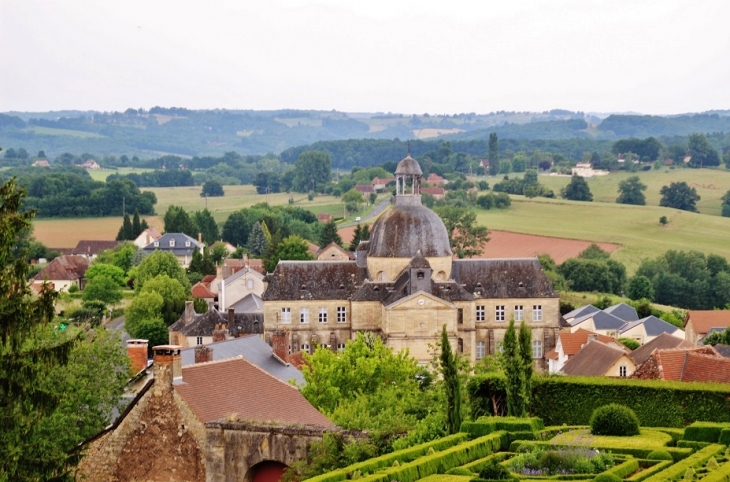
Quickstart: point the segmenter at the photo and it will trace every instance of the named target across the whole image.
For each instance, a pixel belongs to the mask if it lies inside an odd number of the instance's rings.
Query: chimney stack
[[[198,242],[202,244],[202,234],[200,231],[198,234]]]
[[[154,359],[154,367],[153,372],[156,383],[161,383],[165,385],[173,385],[182,383],[182,379],[181,346],[177,345],[160,345],[153,347]]]
[[[288,336],[286,332],[282,331],[277,331],[273,333],[272,340],[272,344],[273,350],[275,355],[283,361],[288,363],[288,356],[289,352],[288,343]]]
[[[148,355],[148,340],[142,339],[131,339],[127,341],[127,353],[130,360],[131,366],[134,374],[138,373],[147,367]]]
[[[192,301],[185,301],[185,309],[183,315],[184,324],[186,325],[190,323],[195,319],[195,315],[194,302]]]
[[[228,308],[227,314],[227,318],[228,326],[231,327],[235,326],[235,315],[234,308]]]
[[[225,323],[221,324],[216,324],[214,329],[212,333],[212,341],[213,343],[226,340],[226,324]]]
[[[195,363],[201,363],[213,361],[213,350],[205,345],[200,345],[195,348]]]

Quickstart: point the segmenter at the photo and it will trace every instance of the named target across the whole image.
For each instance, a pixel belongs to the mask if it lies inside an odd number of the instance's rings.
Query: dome
[[[446,228],[440,217],[433,211],[417,202],[411,203],[396,203],[393,208],[383,213],[373,226],[369,242],[368,257],[414,258],[419,252],[424,257],[452,257],[452,253]]]
[[[410,176],[416,175],[417,176],[422,176],[423,173],[418,162],[409,155],[407,157],[400,161],[396,169],[395,174],[397,176],[405,175]]]

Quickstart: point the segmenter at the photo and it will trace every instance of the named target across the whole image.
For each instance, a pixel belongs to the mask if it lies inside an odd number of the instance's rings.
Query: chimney
[[[235,315],[234,308],[228,308],[227,315],[227,321],[229,326],[235,326]]]
[[[201,363],[213,361],[213,350],[205,345],[200,345],[195,348],[195,363]]]
[[[184,324],[187,325],[194,320],[195,316],[194,301],[185,301],[185,309],[183,315]]]
[[[598,340],[598,335],[596,334],[589,334],[587,338],[587,340],[588,342]]]
[[[275,355],[283,361],[286,362],[288,361],[288,336],[286,332],[282,331],[277,331],[273,333],[272,340],[272,347]]]
[[[214,329],[212,333],[212,341],[213,343],[226,340],[226,324],[225,323],[221,324],[216,324]]]
[[[134,374],[138,373],[147,367],[148,355],[148,340],[142,339],[131,339],[127,341],[127,352],[133,372]]]
[[[181,356],[180,352],[182,347],[178,345],[160,345],[153,347],[154,359],[154,365],[153,372],[156,383],[161,383],[164,385],[173,385],[182,383],[182,371]]]
[[[200,231],[198,234],[198,242],[202,244],[202,234]]]

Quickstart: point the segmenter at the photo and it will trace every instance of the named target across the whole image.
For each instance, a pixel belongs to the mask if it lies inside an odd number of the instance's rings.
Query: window
[[[306,353],[310,353],[310,348],[309,344],[302,344],[301,347],[301,351]]]
[[[300,323],[304,323],[305,324],[309,323],[309,308],[300,308]]]
[[[154,241],[154,247],[159,247],[159,241]]]
[[[346,307],[342,306],[338,306],[337,309],[337,323],[345,323],[346,321]]]
[[[341,343],[337,344],[337,350],[339,351],[343,351],[345,349],[345,345],[344,343]]]
[[[247,279],[246,281],[246,285],[247,289],[253,289],[253,279]]]
[[[486,343],[484,342],[477,342],[476,347],[476,359],[479,360],[485,357],[486,353]]]
[[[172,247],[176,246],[175,245],[175,240],[173,239],[172,238],[169,242],[169,246]]]
[[[202,345],[203,343],[203,337],[200,336],[196,338],[196,345]]]
[[[417,274],[417,280],[424,280],[424,273],[420,271]]]
[[[319,323],[327,323],[327,308],[325,307],[320,307],[319,310],[318,319]]]
[[[464,351],[464,342],[462,338],[458,338],[457,343],[457,347],[458,353],[463,353]]]
[[[504,321],[505,319],[505,306],[503,305],[497,305],[495,308],[495,321]]]
[[[542,341],[538,340],[534,340],[532,344],[532,352],[533,350],[532,357],[535,358],[542,358]]]
[[[541,322],[542,320],[542,306],[540,305],[533,305],[532,321],[535,322]]]
[[[485,316],[485,306],[483,305],[477,305],[476,308],[476,320],[477,322],[481,322],[485,321],[486,317]]]
[[[191,242],[189,241],[185,241],[185,245],[186,247],[190,247],[191,246]]]
[[[523,321],[524,315],[524,306],[522,305],[516,305],[514,308],[514,318],[515,322],[519,322]]]
[[[458,308],[457,311],[457,324],[463,324],[463,310],[462,308]]]
[[[622,377],[627,377],[627,366],[623,365],[622,364],[619,368],[619,376]]]
[[[281,318],[280,322],[284,324],[288,324],[291,323],[291,308],[289,307],[282,307],[281,310]]]

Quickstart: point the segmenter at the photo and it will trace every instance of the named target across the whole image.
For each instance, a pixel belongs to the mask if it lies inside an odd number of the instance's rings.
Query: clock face
[[[417,302],[420,306],[423,306],[425,304],[425,300],[423,298],[419,298]]]

